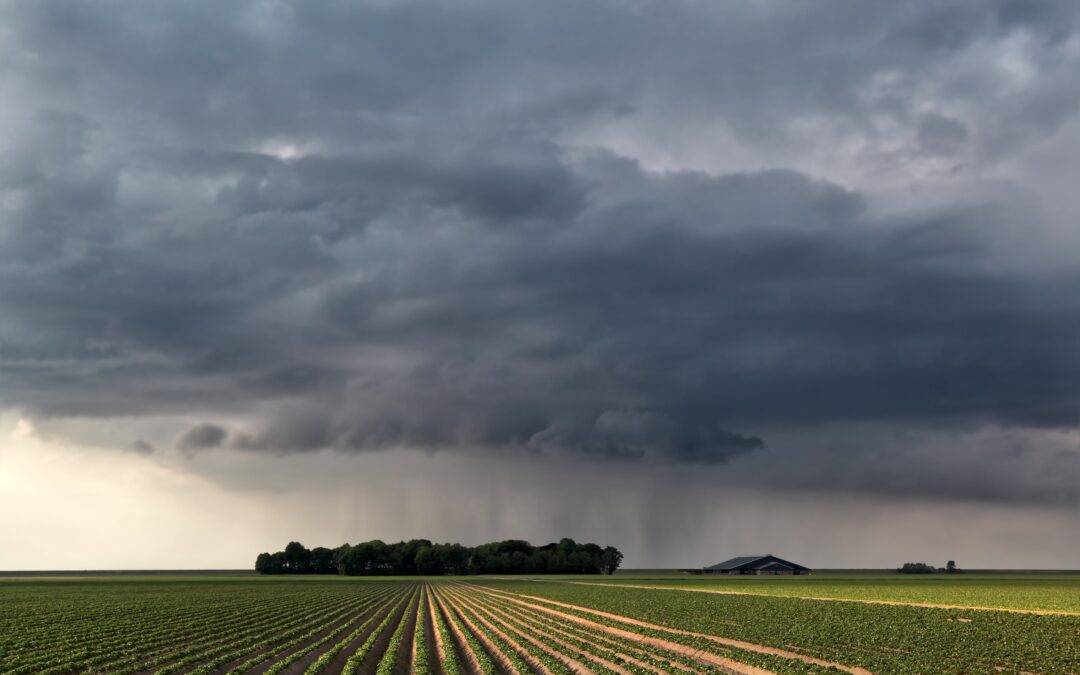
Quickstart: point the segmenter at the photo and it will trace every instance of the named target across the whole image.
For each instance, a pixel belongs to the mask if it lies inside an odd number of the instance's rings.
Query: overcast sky
[[[0,538],[0,568],[249,567],[256,553],[298,539],[309,545],[416,537],[472,543],[501,538],[592,540],[622,548],[628,566],[698,566],[736,555],[770,552],[816,566],[894,566],[909,559],[974,567],[1080,567],[1080,3],[1004,0],[902,2],[646,1],[92,2],[0,0]]]

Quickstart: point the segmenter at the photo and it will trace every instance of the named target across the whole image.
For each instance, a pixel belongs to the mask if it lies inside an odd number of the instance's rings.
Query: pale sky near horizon
[[[737,555],[770,552],[818,567],[890,567],[912,559],[974,567],[1080,568],[1080,99],[1080,4],[1072,1],[942,0],[915,3],[647,0],[285,2],[0,0],[0,521],[0,569],[247,568],[257,554],[297,539],[310,546],[417,537],[471,543],[514,537],[541,543],[565,536],[619,546],[629,567],[699,566]]]

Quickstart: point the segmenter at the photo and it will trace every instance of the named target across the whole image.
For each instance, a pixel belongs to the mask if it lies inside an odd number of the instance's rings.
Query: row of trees
[[[945,568],[937,568],[922,562],[910,562],[904,563],[902,567],[898,568],[897,572],[905,574],[928,574],[945,573],[954,574],[963,572],[956,565],[955,561],[949,560]]]
[[[351,545],[345,544],[333,549],[319,547],[309,550],[298,542],[290,542],[283,551],[258,554],[254,569],[261,574],[421,575],[520,574],[611,574],[620,566],[623,556],[615,547],[604,547],[591,543],[579,544],[568,537],[558,542],[536,547],[524,540],[509,540],[468,547],[456,543],[434,544],[425,538],[389,544],[376,540]]]

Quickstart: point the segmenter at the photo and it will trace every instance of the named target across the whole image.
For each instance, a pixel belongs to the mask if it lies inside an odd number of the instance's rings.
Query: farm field
[[[1080,574],[970,574],[948,575],[899,575],[895,574],[823,575],[815,573],[809,576],[767,577],[748,576],[624,575],[579,581],[630,586],[642,586],[726,593],[743,593],[790,597],[865,600],[1014,609],[1072,612],[1080,613]]]
[[[484,578],[190,577],[23,579],[0,580],[0,673],[124,673],[128,674],[215,673],[313,674],[320,673],[668,673],[1080,673],[1080,616],[854,603],[762,595],[728,595],[630,587],[589,577],[544,580]]]

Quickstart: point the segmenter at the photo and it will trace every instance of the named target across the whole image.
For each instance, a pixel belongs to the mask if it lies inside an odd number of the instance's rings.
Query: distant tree
[[[287,570],[292,573],[297,573],[301,574],[310,572],[309,564],[311,552],[298,542],[293,541],[289,543],[285,548],[284,553],[285,565]]]
[[[609,546],[604,548],[601,557],[600,569],[605,574],[612,575],[621,563],[623,558],[623,554],[613,547]]]
[[[256,572],[263,574],[268,574],[273,573],[271,569],[272,555],[266,551],[258,555],[256,560],[255,567]]]
[[[954,574],[963,572],[956,565],[955,561],[949,560],[946,566],[946,573]]]
[[[416,552],[415,563],[417,574],[424,575],[439,575],[443,574],[442,564],[438,552],[435,547],[429,545],[420,547]]]
[[[445,544],[440,547],[440,557],[443,567],[443,574],[462,575],[466,574],[469,568],[471,553],[469,549],[459,544]]]
[[[338,574],[345,574],[344,565],[344,561],[346,554],[353,548],[347,543],[333,549],[333,558],[336,570]]]
[[[322,547],[316,547],[310,551],[308,566],[309,572],[313,574],[338,574],[337,564],[334,557],[334,551],[328,548]]]

